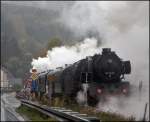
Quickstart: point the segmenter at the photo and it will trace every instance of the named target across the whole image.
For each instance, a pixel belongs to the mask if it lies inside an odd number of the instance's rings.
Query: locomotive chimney
[[[102,54],[106,54],[111,52],[111,48],[103,48],[102,50]]]
[[[65,64],[65,69],[68,65],[69,64]]]

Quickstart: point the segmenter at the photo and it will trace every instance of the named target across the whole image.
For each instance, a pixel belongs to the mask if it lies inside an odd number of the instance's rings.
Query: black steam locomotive
[[[75,63],[71,65],[65,65],[67,66],[63,69],[60,68],[55,71],[51,71],[44,73],[39,74],[38,83],[38,92],[44,92],[48,91],[49,95],[50,96],[54,96],[55,94],[62,93],[62,94],[68,96],[76,98],[78,91],[83,90],[82,85],[87,83],[89,87],[87,92],[89,98],[95,100],[99,100],[101,95],[103,94],[112,93],[119,93],[128,94],[129,92],[129,82],[123,80],[125,74],[130,74],[131,70],[131,68],[130,61],[123,61],[117,56],[115,52],[111,51],[111,49],[109,48],[103,48],[102,53],[103,54],[95,54],[94,56],[90,56]],[[47,88],[46,90],[46,86],[48,86]]]

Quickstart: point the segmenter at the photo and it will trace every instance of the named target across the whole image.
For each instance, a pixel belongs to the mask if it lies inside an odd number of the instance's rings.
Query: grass
[[[100,120],[107,121],[111,121],[109,120],[114,121],[129,121],[127,122],[131,121],[135,121],[135,118],[131,116],[129,117],[124,117],[123,115],[115,114],[117,113],[105,112],[101,112],[94,114],[98,117],[102,119]]]
[[[17,112],[21,115],[26,117],[31,121],[58,121],[54,118],[52,118],[46,115],[45,115],[42,113],[32,108],[27,107],[27,106],[22,105],[16,109],[16,113]]]
[[[103,121],[135,121],[135,118],[131,116],[132,117],[125,117],[122,115],[115,113],[109,112],[99,111],[101,112],[96,112],[94,108],[90,107],[85,107],[87,108],[83,107],[80,111],[80,113],[85,113],[89,115],[95,116],[99,118]]]
[[[101,121],[105,122],[110,121],[135,121],[135,118],[133,116],[127,117],[124,116],[117,113],[107,112],[102,111],[98,112],[95,111],[95,108],[89,106],[87,107],[76,105],[74,104],[73,106],[73,104],[69,106],[65,106],[65,107],[73,110],[83,114],[88,114],[89,116],[93,116],[98,117]]]

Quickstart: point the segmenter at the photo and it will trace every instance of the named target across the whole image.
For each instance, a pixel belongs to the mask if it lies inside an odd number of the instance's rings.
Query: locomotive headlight
[[[127,93],[127,89],[124,88],[122,91],[123,93]]]
[[[99,94],[103,92],[102,91],[99,87],[97,90],[97,94],[98,92]]]

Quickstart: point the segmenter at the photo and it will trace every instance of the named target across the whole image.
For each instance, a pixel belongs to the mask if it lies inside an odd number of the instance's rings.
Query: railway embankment
[[[94,107],[86,106],[86,107],[82,105],[76,104],[75,102],[71,101],[66,101],[65,99],[61,98],[62,99],[58,98],[56,98],[52,100],[50,104],[46,99],[41,99],[43,100],[38,102],[42,105],[43,105],[43,104],[47,106],[48,107],[52,107],[50,106],[56,107],[60,107],[72,110],[73,111],[79,112],[81,114],[87,114],[89,116],[94,116],[98,118],[102,121],[135,121],[135,118],[132,116],[126,117],[122,115],[121,115],[118,113],[114,113],[107,111],[109,112],[100,111],[96,111],[96,108]],[[36,120],[45,121],[57,121],[57,118],[51,117],[49,117],[36,110],[32,108],[32,109],[26,106],[21,106],[19,107],[18,107],[16,111],[22,115],[22,116],[26,116],[28,118],[32,121],[38,121]]]

